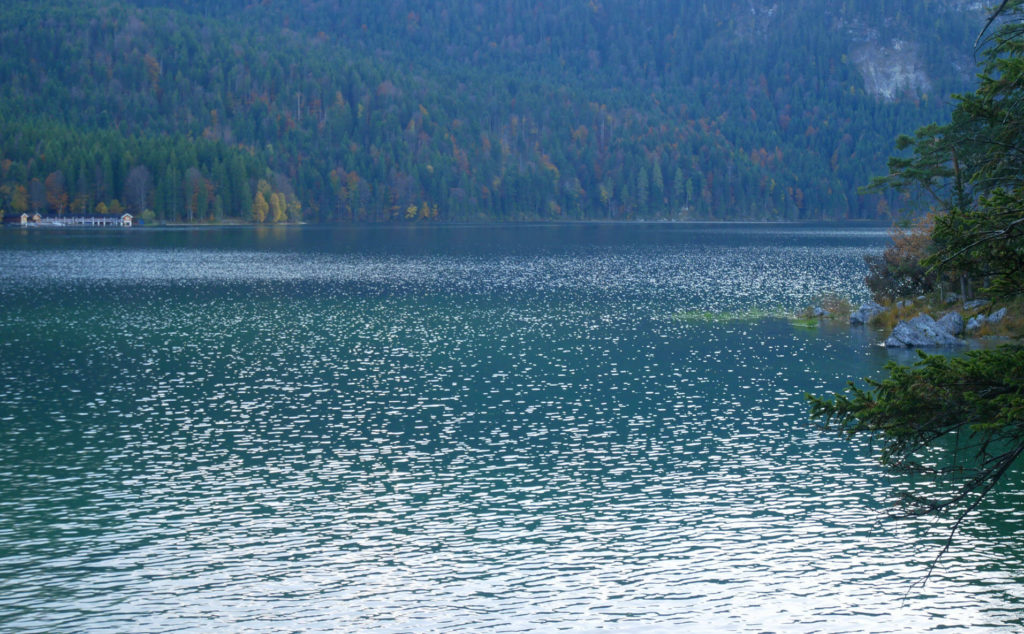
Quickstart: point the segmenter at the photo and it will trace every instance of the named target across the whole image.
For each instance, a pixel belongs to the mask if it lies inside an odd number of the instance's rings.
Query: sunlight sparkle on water
[[[672,318],[681,312],[792,311],[826,290],[862,299],[863,254],[878,248],[885,233],[778,228],[671,235],[652,243],[650,231],[618,227],[596,236],[544,240],[548,227],[523,231],[514,246],[475,249],[427,232],[391,253],[383,240],[358,249],[297,231],[268,246],[239,232],[230,247],[179,245],[180,237],[149,237],[136,249],[45,242],[0,250],[0,330],[0,488],[0,625],[23,630],[234,628],[262,630],[435,631],[545,631],[554,628],[677,631],[681,628],[832,631],[903,631],[1019,622],[1022,597],[1014,580],[1021,563],[1019,507],[983,515],[925,588],[915,587],[942,536],[922,525],[878,523],[888,480],[862,446],[847,444],[807,424],[804,392],[840,389],[847,379],[877,373],[887,357],[871,334],[841,326],[799,330],[780,317],[699,321]]]

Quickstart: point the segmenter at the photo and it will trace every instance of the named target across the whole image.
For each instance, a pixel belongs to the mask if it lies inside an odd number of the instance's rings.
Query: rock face
[[[918,50],[918,46],[910,42],[894,39],[889,46],[885,46],[877,42],[870,42],[853,52],[851,58],[863,77],[865,91],[888,102],[896,101],[902,95],[928,93],[931,89],[931,82],[926,72]]]
[[[987,324],[997,324],[1005,318],[1007,311],[1005,307],[988,315],[980,314],[973,317],[965,323],[963,314],[958,311],[948,312],[937,321],[927,314],[921,314],[909,320],[899,322],[884,345],[890,348],[907,348],[957,346],[967,344],[960,337],[966,334],[973,334]],[[872,307],[867,304],[850,317],[851,324],[865,323],[870,317]],[[974,308],[988,304],[987,300],[977,300],[973,302],[968,302],[967,306]],[[883,309],[875,303],[879,313]]]
[[[875,302],[871,302],[864,304],[856,311],[850,315],[850,325],[862,325],[867,323],[874,317],[884,311],[884,308]]]
[[[832,315],[829,311],[819,306],[811,308],[811,313],[812,317],[817,318],[828,318]]]
[[[935,324],[950,335],[957,336],[963,335],[965,331],[965,323],[962,315],[959,312],[953,311],[942,316]]]
[[[977,300],[972,300],[964,303],[963,308],[968,311],[976,309],[984,306],[989,303],[988,300],[979,299]]]
[[[987,316],[983,315],[978,315],[972,318],[967,322],[966,329],[967,332],[974,332],[978,330],[987,323],[996,324],[1002,321],[1006,314],[1006,309],[1005,307],[994,312]]]
[[[885,346],[890,348],[911,347],[935,347],[964,345],[965,342],[952,334],[927,314],[921,314],[908,321],[902,321],[898,323],[892,334],[885,342]]]

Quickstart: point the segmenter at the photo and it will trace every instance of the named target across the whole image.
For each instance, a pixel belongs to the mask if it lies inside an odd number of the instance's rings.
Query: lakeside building
[[[7,214],[3,216],[3,224],[15,224],[22,225],[35,224],[41,222],[42,218],[41,214],[35,213],[31,214],[27,213],[22,213],[20,214]]]

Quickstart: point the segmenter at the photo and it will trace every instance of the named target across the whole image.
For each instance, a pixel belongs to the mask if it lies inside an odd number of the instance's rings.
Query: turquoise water
[[[1009,486],[970,524],[925,585],[920,585],[946,533],[928,523],[883,521],[893,480],[876,466],[865,443],[845,443],[807,423],[803,393],[840,389],[849,378],[874,375],[889,358],[874,333],[838,325],[805,330],[771,314],[798,309],[824,290],[864,298],[862,256],[886,244],[884,229],[776,225],[566,225],[562,226],[61,231],[4,229],[0,240],[0,629],[23,631],[501,631],[913,631],[1023,624],[1021,497]],[[754,320],[714,315],[752,310],[770,315]]]

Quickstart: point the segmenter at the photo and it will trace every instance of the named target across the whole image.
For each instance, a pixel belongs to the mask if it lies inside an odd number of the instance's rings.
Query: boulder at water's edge
[[[875,302],[869,302],[864,304],[856,311],[850,315],[850,325],[862,325],[868,323],[873,317],[885,311],[883,307]]]
[[[908,321],[902,321],[898,323],[892,334],[885,342],[885,346],[893,348],[906,347],[935,347],[965,345],[964,341],[951,334],[927,314],[921,314]]]
[[[959,312],[953,311],[942,316],[936,323],[937,326],[949,334],[955,336],[963,335],[965,331],[965,323],[962,315]]]
[[[974,332],[978,330],[987,323],[992,324],[996,324],[1002,321],[1006,314],[1007,310],[1005,307],[993,312],[988,316],[980,314],[972,318],[967,322],[966,329],[967,332]]]

